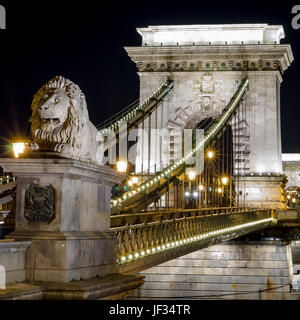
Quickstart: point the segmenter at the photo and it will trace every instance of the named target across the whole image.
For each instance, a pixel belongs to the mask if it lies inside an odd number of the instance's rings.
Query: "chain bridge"
[[[99,165],[90,151],[96,151],[94,142],[74,139],[69,151],[67,138],[59,146],[56,140],[46,140],[48,134],[32,131],[35,144],[15,159],[1,159],[3,174],[0,189],[4,231],[7,239],[35,242],[28,250],[26,264],[27,282],[68,282],[75,278],[85,279],[113,274],[131,276],[197,252],[202,249],[239,241],[252,245],[250,241],[277,241],[290,241],[298,239],[297,218],[292,231],[282,236],[287,216],[281,215],[288,207],[285,187],[287,180],[283,173],[281,148],[280,107],[280,85],[284,71],[290,66],[293,56],[290,44],[279,44],[284,35],[283,27],[264,24],[237,25],[152,26],[136,29],[142,37],[142,46],[124,48],[137,67],[140,80],[140,98],[117,114],[95,127],[91,124],[88,132],[92,136],[96,131],[106,162]],[[50,104],[39,102],[39,92],[35,97],[32,108],[34,113],[36,102],[38,112],[42,116],[41,127],[54,128],[62,119],[47,115]],[[41,94],[48,88],[65,88],[72,85],[60,76],[45,86]],[[37,193],[47,205],[48,213],[42,213],[41,202],[35,203]],[[137,288],[144,281],[139,278],[132,286],[125,286],[127,291]],[[283,275],[280,280],[286,286],[291,276]],[[67,262],[59,263],[57,257],[63,253]],[[140,298],[146,297],[153,288],[146,293],[139,293]],[[55,291],[50,285],[47,292]],[[84,98],[80,92],[81,105]],[[290,252],[290,246],[283,252]],[[54,244],[55,252],[50,253]]]

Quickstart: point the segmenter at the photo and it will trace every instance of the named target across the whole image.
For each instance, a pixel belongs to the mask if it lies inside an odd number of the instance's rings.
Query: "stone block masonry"
[[[291,249],[290,245],[279,241],[270,241],[247,243],[230,241],[223,244],[212,246],[167,262],[144,271],[140,274],[145,275],[145,284],[134,292],[130,299],[251,299],[255,300],[264,299],[268,300],[279,299],[300,299],[300,295],[292,295],[290,285],[293,274],[292,270]]]

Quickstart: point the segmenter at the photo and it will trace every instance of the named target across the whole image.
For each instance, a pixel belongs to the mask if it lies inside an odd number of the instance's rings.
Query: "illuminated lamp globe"
[[[227,185],[228,181],[228,177],[224,176],[224,178],[223,176],[221,180],[223,185]]]
[[[194,180],[196,177],[196,172],[194,171],[189,171],[188,174],[189,180]]]
[[[214,155],[212,151],[208,151],[207,155],[209,159],[212,159]]]
[[[127,161],[121,160],[122,161],[118,161],[117,164],[117,168],[118,172],[126,172],[127,168]]]

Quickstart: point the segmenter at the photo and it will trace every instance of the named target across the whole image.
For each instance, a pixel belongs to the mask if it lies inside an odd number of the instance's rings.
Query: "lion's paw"
[[[60,153],[67,155],[69,155],[71,153],[72,149],[70,144],[58,144],[54,147],[54,151]]]

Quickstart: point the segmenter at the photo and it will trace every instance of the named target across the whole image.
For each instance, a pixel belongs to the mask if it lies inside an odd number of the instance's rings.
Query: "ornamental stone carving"
[[[54,219],[55,213],[55,191],[52,185],[46,186],[30,185],[28,189],[26,190],[25,195],[25,199],[24,216],[31,222],[35,221],[42,222],[50,222]]]
[[[193,88],[194,93],[193,102],[198,105],[199,112],[204,114],[202,116],[209,117],[213,117],[213,118],[218,116],[222,110],[226,101],[226,96],[224,88],[222,81],[214,81],[212,75],[208,74],[204,74],[200,81],[194,81]]]

